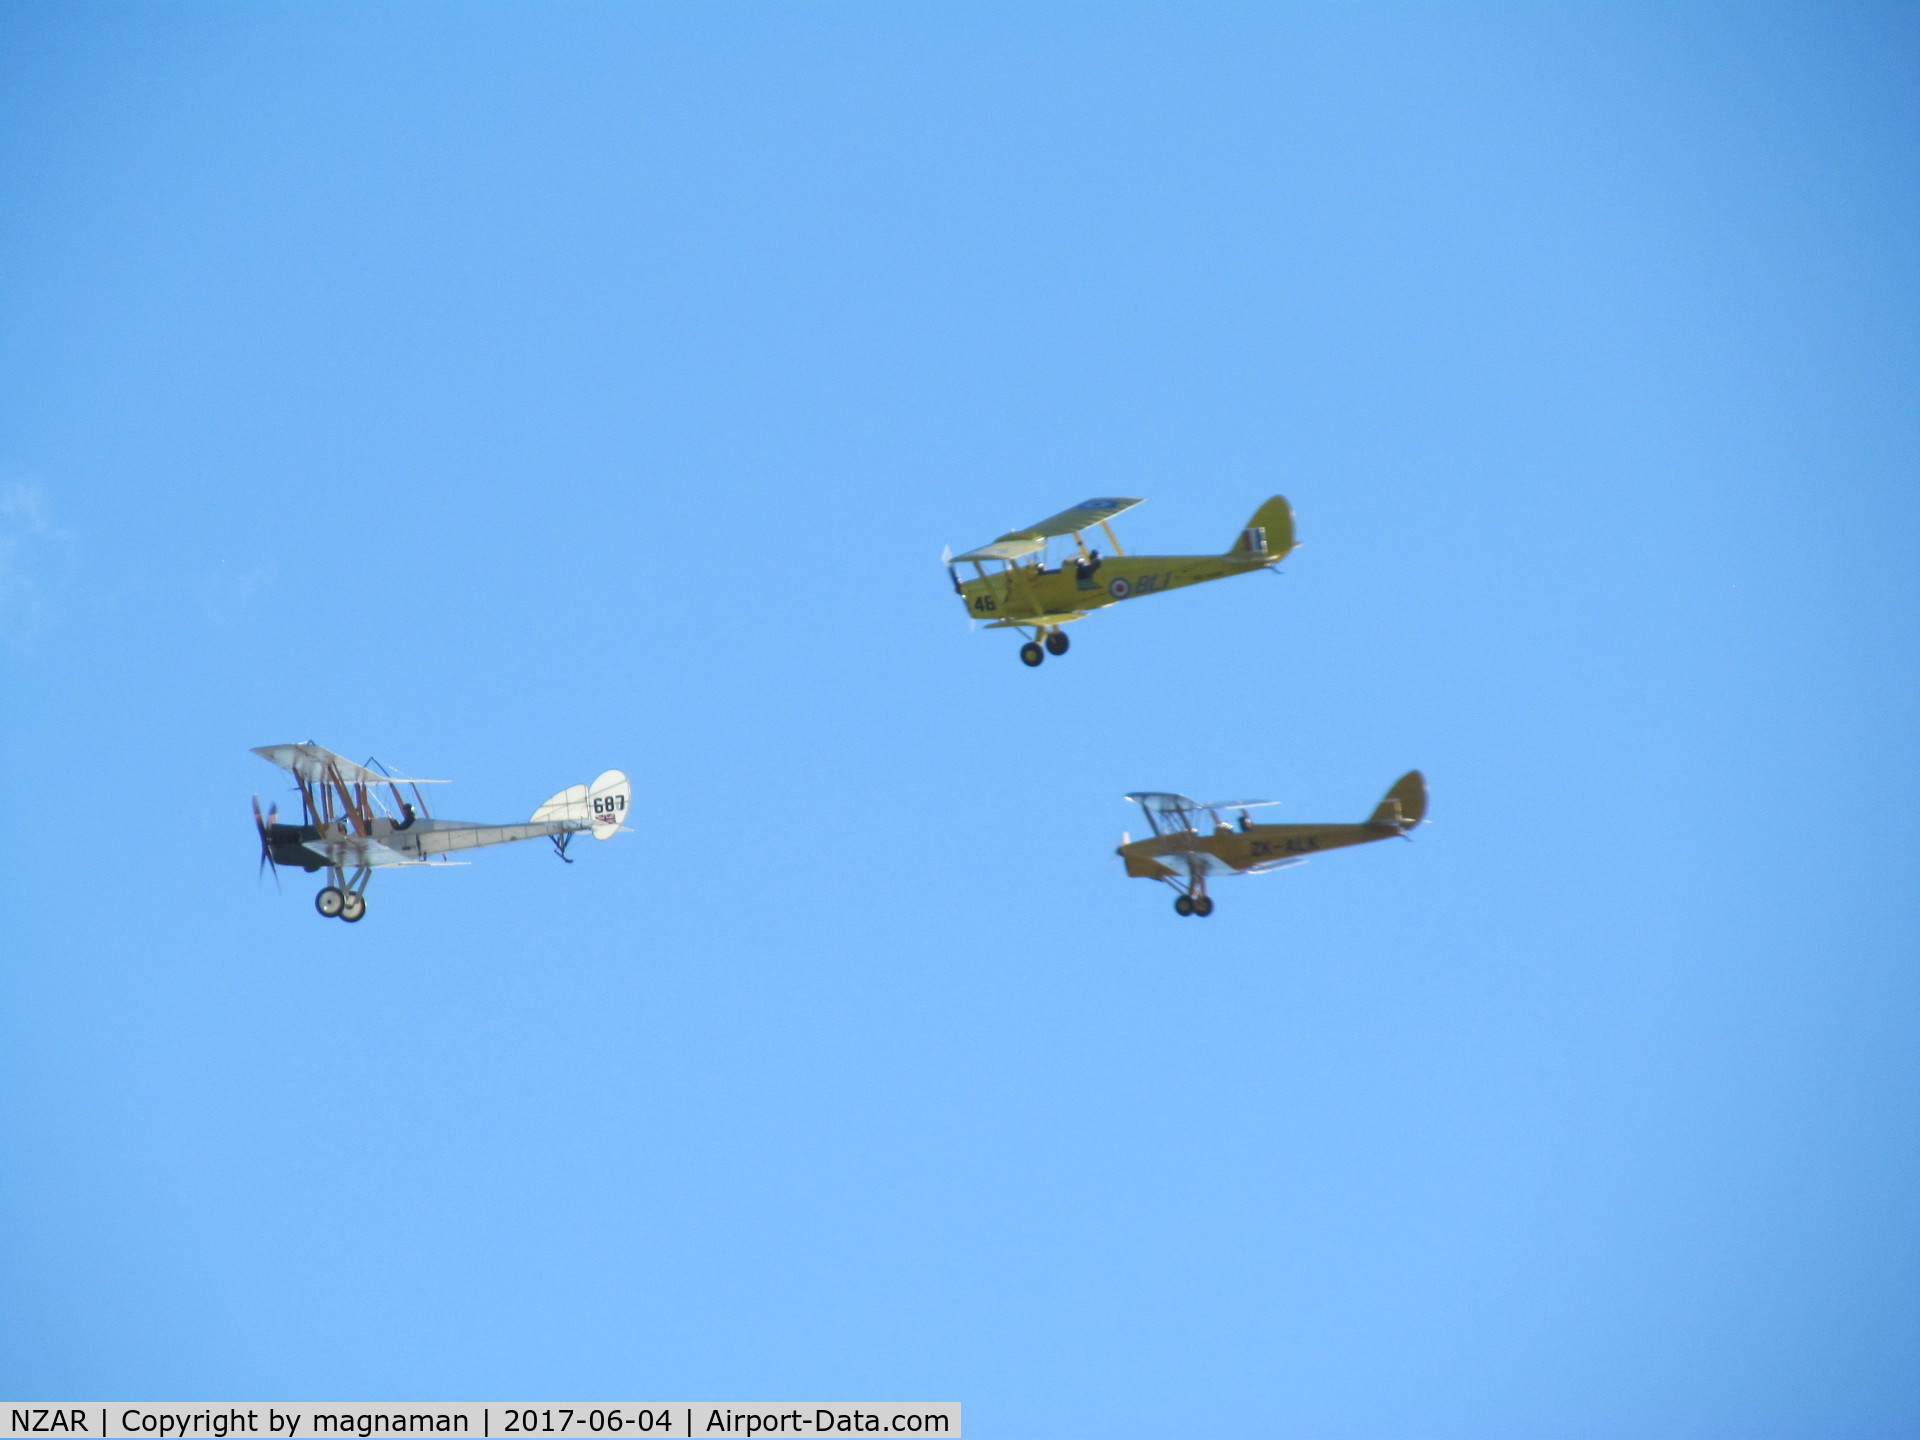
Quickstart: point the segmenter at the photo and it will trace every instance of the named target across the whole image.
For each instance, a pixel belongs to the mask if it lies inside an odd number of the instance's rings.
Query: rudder
[[[596,840],[610,839],[622,826],[627,814],[631,792],[627,776],[619,770],[608,770],[595,779],[589,790],[589,804],[593,826],[592,833]]]
[[[1428,805],[1428,792],[1422,771],[1414,770],[1402,776],[1391,788],[1376,808],[1367,823],[1375,825],[1390,825],[1399,828],[1410,828],[1424,821]]]
[[[588,823],[595,839],[608,839],[621,828],[629,807],[631,791],[627,776],[619,770],[609,770],[601,774],[590,786],[576,784],[558,793],[542,804],[531,817],[534,822]]]
[[[1270,562],[1284,558],[1296,545],[1294,521],[1289,502],[1282,496],[1274,496],[1261,505],[1237,537],[1227,553],[1232,558],[1264,560]]]

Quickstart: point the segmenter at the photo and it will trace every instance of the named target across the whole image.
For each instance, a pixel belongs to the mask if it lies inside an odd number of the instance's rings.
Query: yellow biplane
[[[1292,512],[1285,497],[1275,496],[1260,507],[1224,554],[1184,556],[1127,556],[1114,536],[1109,521],[1143,501],[1133,498],[1094,498],[1024,530],[1013,531],[965,554],[944,557],[952,583],[972,618],[993,627],[1031,630],[1033,637],[1022,646],[1019,657],[1029,666],[1040,666],[1046,654],[1063,655],[1070,645],[1062,626],[1100,608],[1132,598],[1267,568],[1285,558],[1296,545]],[[1049,568],[1048,541],[1070,535],[1076,552]],[[1106,556],[1086,545],[1082,533],[1098,526],[1113,552]],[[977,578],[962,581],[956,565],[972,563]]]
[[[1312,854],[1408,834],[1425,819],[1429,799],[1423,775],[1417,769],[1399,778],[1366,821],[1358,824],[1252,824],[1249,810],[1274,803],[1258,800],[1197,802],[1176,794],[1146,791],[1124,797],[1141,805],[1153,834],[1136,842],[1124,833],[1118,852],[1130,877],[1157,879],[1179,891],[1173,905],[1179,915],[1209,916],[1215,907],[1206,890],[1209,876],[1256,874],[1304,863]],[[1229,825],[1221,816],[1238,809],[1237,823]]]

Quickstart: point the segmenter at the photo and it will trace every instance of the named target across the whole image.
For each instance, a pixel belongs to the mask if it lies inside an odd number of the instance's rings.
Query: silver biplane
[[[365,891],[374,868],[465,864],[445,858],[457,852],[530,839],[549,839],[564,861],[571,837],[587,830],[602,841],[622,830],[630,799],[629,779],[620,770],[606,770],[590,785],[572,785],[541,804],[528,822],[498,825],[433,818],[418,786],[445,782],[395,776],[354,762],[310,742],[256,747],[251,752],[291,773],[301,800],[302,816],[299,824],[279,824],[276,803],[263,816],[257,796],[252,806],[260,843],[260,868],[296,867],[310,873],[325,869],[330,880],[314,899],[320,915],[357,923],[366,913]]]

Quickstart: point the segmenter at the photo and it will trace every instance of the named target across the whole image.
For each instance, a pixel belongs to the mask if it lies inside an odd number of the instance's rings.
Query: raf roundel
[[[1126,599],[1132,590],[1130,582],[1124,578],[1116,578],[1108,585],[1108,590],[1115,600]]]

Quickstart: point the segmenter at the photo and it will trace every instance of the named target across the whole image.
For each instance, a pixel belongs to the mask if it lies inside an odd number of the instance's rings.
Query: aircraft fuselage
[[[1262,554],[1243,558],[1230,554],[1189,556],[1103,556],[1090,562],[1071,557],[1051,570],[1037,564],[1015,567],[960,582],[960,594],[971,617],[987,624],[1019,625],[1050,617],[1070,617],[1133,598],[1267,568],[1279,559]]]

